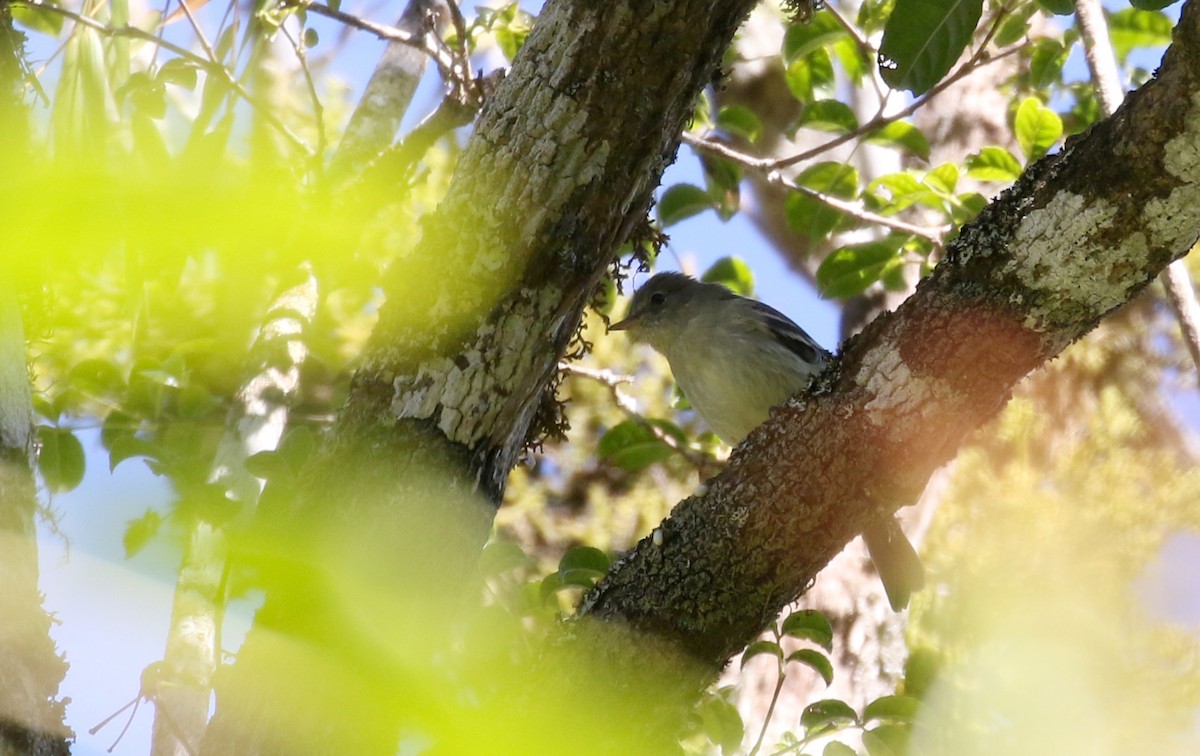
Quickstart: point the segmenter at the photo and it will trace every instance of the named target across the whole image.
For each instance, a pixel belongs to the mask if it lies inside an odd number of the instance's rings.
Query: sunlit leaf
[[[883,724],[863,733],[863,743],[869,756],[903,756],[908,753],[909,733],[907,728],[899,725]]]
[[[762,122],[753,111],[746,107],[738,105],[728,105],[721,108],[717,115],[716,122],[717,127],[745,139],[750,142],[755,142],[760,138],[762,131]]]
[[[704,272],[701,278],[705,282],[722,284],[739,295],[748,297],[754,294],[755,282],[753,272],[745,261],[738,257],[727,256],[718,260]]]
[[[967,157],[965,161],[969,177],[982,181],[1013,182],[1020,176],[1022,169],[1020,162],[1006,149],[996,146],[986,146],[978,153]]]
[[[843,133],[851,131],[858,127],[857,118],[850,106],[837,100],[818,100],[805,106],[799,118],[798,125],[814,129]]]
[[[1061,118],[1053,111],[1046,107],[1035,97],[1029,97],[1024,99],[1018,107],[1014,122],[1014,131],[1024,154],[1029,161],[1036,160],[1046,154],[1062,135],[1063,129]]]
[[[911,721],[915,719],[920,707],[920,701],[912,697],[901,695],[889,695],[877,699],[869,703],[865,708],[863,714],[863,722],[869,722],[875,720],[888,720]]]
[[[801,724],[809,732],[818,731],[830,726],[838,726],[858,723],[857,715],[853,709],[843,701],[835,699],[825,699],[811,704],[804,709],[801,715]]]
[[[888,241],[876,241],[844,246],[828,256],[819,267],[816,276],[819,293],[825,298],[848,298],[860,294],[879,279],[887,269],[902,264],[895,244]]]
[[[621,468],[635,472],[670,457],[675,452],[666,444],[657,438],[653,432],[645,424],[632,420],[626,420],[610,429],[602,436],[598,445],[599,456],[607,462]],[[662,420],[653,422],[661,427],[671,425]]]
[[[1111,41],[1119,61],[1123,62],[1134,49],[1164,47],[1170,44],[1174,24],[1163,12],[1132,8],[1124,8],[1109,15],[1109,32]]]
[[[864,139],[869,143],[902,148],[926,161],[930,155],[930,145],[924,133],[914,125],[901,121],[894,121],[869,133]]]
[[[805,234],[814,241],[822,239],[829,234],[843,217],[841,212],[830,207],[816,198],[803,193],[793,192],[787,197],[785,209],[789,225],[793,230]],[[852,165],[835,162],[822,162],[809,167],[796,177],[795,183],[815,191],[840,199],[852,199],[858,195],[858,172]]]

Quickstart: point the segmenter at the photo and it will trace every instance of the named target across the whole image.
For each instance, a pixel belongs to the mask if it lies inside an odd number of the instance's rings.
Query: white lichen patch
[[[1047,206],[1031,213],[1022,220],[1012,243],[1014,255],[1000,271],[1001,275],[1015,275],[1022,285],[1040,294],[1029,310],[1026,326],[1035,330],[1044,330],[1051,324],[1060,320],[1063,310],[1082,308],[1096,316],[1126,301],[1131,282],[1129,277],[1117,272],[1129,265],[1129,251],[1124,245],[1104,246],[1091,241],[1097,232],[1109,227],[1119,208],[1100,199],[1089,203],[1083,196],[1061,191]]]
[[[864,409],[871,424],[898,434],[905,434],[907,422],[918,420],[930,410],[932,402],[958,401],[960,396],[950,385],[941,379],[917,374],[905,361],[897,349],[885,343],[875,347],[865,355],[855,382],[872,394]]]
[[[1179,251],[1190,246],[1195,241],[1197,230],[1200,226],[1200,135],[1200,92],[1192,97],[1192,107],[1185,121],[1187,127],[1184,132],[1167,143],[1164,150],[1163,171],[1183,182],[1164,199],[1153,199],[1146,204],[1143,213],[1146,228],[1155,248]]]

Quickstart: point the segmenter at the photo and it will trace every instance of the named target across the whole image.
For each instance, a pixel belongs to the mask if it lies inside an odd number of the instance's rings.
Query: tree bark
[[[204,753],[269,753],[303,748],[306,753],[395,752],[395,696],[372,695],[405,679],[407,661],[430,654],[430,628],[444,627],[489,527],[510,469],[531,440],[558,424],[552,391],[558,363],[577,331],[583,310],[623,242],[644,221],[661,173],[674,157],[683,126],[751,2],[747,0],[678,0],[649,7],[633,0],[600,3],[548,2],[510,72],[483,109],[444,202],[424,224],[419,251],[396,263],[382,286],[388,298],[345,406],[293,502],[285,495],[269,522],[287,537],[276,556],[288,575],[274,584],[237,661],[218,686],[218,711],[201,747]],[[351,618],[324,569],[386,597]],[[361,651],[362,635],[387,635],[400,659]],[[360,724],[378,718],[378,730]]]
[[[1117,113],[1033,166],[951,243],[945,259],[898,310],[880,317],[846,345],[842,357],[806,394],[794,399],[736,449],[726,470],[708,484],[705,493],[682,502],[664,524],[620,561],[583,603],[583,612],[593,618],[619,622],[667,639],[717,670],[811,582],[817,571],[868,523],[916,500],[932,472],[952,457],[964,438],[1002,408],[1014,384],[1142,290],[1170,261],[1186,253],[1200,233],[1200,7],[1187,3],[1157,77],[1130,97]]]

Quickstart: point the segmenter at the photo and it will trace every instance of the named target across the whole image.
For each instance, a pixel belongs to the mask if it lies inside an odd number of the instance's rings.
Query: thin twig
[[[301,68],[313,106],[313,112],[318,142],[316,155],[313,163],[317,172],[321,171],[327,146],[324,119],[324,110],[309,66],[305,47],[302,40],[298,40],[287,30],[285,25],[281,25],[279,29],[287,40],[291,44]]]
[[[731,160],[747,168],[760,172],[768,183],[808,196],[829,207],[864,222],[874,224],[923,238],[940,247],[943,243],[944,235],[951,229],[949,225],[933,227],[920,226],[869,211],[859,204],[840,199],[798,184],[787,178],[780,171],[769,168],[773,161],[766,161],[743,154],[723,144],[685,133],[682,140],[696,148]]]
[[[445,50],[430,41],[430,35],[411,33],[393,26],[368,21],[332,8],[320,3],[296,3],[306,10],[338,21],[348,26],[372,33],[381,39],[397,42],[414,47],[428,54],[438,65],[443,75],[453,79],[456,62]]]
[[[680,444],[678,440],[668,434],[661,428],[647,420],[638,410],[635,399],[622,393],[619,388],[621,384],[633,382],[631,377],[617,374],[607,369],[596,370],[570,363],[559,363],[559,369],[566,373],[589,379],[600,383],[608,388],[616,404],[633,419],[651,431],[655,438],[682,456],[697,469],[702,471],[712,467],[714,460],[710,457]]]
[[[921,96],[904,108],[888,116],[878,115],[855,129],[810,149],[784,158],[763,161],[769,169],[781,169],[812,158],[849,141],[862,137],[893,122],[909,117],[934,97],[982,65],[994,63],[1018,52],[1024,48],[1027,42],[1006,49],[994,55],[979,59],[973,58]]]
[[[1075,0],[1076,15],[1088,67],[1093,80],[1100,107],[1105,116],[1111,116],[1121,104],[1124,94],[1118,67],[1099,0]],[[1180,326],[1181,334],[1200,379],[1200,308],[1190,276],[1182,260],[1175,260],[1159,275],[1166,294],[1166,300]]]
[[[786,678],[785,665],[784,659],[777,659],[777,680],[769,706],[764,718],[757,740],[749,752],[749,756],[756,756],[763,743]],[[780,641],[778,632],[776,632],[776,644]]]
[[[218,62],[208,60],[182,47],[134,26],[111,27],[87,16],[57,6],[43,0],[11,0],[12,4],[38,9],[59,15],[73,21],[77,24],[91,29],[107,37],[118,38],[131,38],[150,42],[187,60],[209,73],[221,77],[228,86],[257,111],[297,149],[303,152],[306,157],[312,157],[315,152],[274,115],[271,109],[246,90],[228,68]]]

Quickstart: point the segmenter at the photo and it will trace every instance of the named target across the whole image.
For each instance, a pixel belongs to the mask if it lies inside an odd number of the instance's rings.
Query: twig
[[[1099,0],[1075,0],[1076,15],[1088,67],[1094,83],[1101,110],[1105,116],[1111,116],[1121,104],[1124,94],[1117,64]],[[1200,380],[1200,308],[1190,276],[1182,260],[1175,260],[1159,275],[1166,294],[1166,300],[1180,326],[1181,334],[1197,371],[1197,379]]]
[[[638,410],[634,399],[622,393],[619,388],[621,384],[633,382],[631,377],[617,374],[608,369],[596,370],[573,364],[564,362],[559,364],[559,369],[566,373],[590,379],[605,385],[609,390],[616,404],[632,418],[651,431],[655,438],[682,456],[697,469],[702,471],[712,466],[714,461],[711,457],[681,445],[678,440],[666,433],[663,429],[648,421]]]
[[[763,743],[786,678],[785,663],[782,659],[777,659],[777,680],[769,706],[764,718],[757,740],[749,752],[749,756],[756,756]],[[779,634],[776,630],[776,643],[780,642]]]
[[[443,75],[453,79],[456,62],[443,48],[431,42],[428,35],[411,33],[396,27],[368,21],[320,3],[293,3],[301,6],[307,11],[333,19],[352,27],[375,34],[378,38],[411,46],[428,54],[438,65]]]
[[[769,169],[781,169],[812,158],[844,143],[864,136],[891,123],[910,116],[931,99],[982,65],[996,62],[1016,53],[1025,47],[1025,42],[984,58],[977,55],[909,105],[893,114],[886,116],[878,115],[855,129],[805,151],[783,158],[760,161],[765,163]]]
[[[321,171],[327,146],[324,119],[324,109],[319,97],[308,63],[307,55],[302,39],[298,40],[287,30],[285,25],[281,25],[279,29],[290,44],[294,51],[301,68],[313,106],[313,112],[318,142],[316,155],[313,163],[317,172]]]
[[[118,38],[132,38],[150,42],[191,62],[211,74],[221,77],[228,86],[257,111],[297,149],[310,158],[315,152],[274,115],[271,109],[246,90],[228,68],[218,62],[208,60],[178,45],[131,25],[112,27],[89,17],[52,4],[43,0],[11,0],[12,4],[34,8],[56,14],[71,20],[77,24],[91,29],[107,37]]]
[[[780,171],[770,168],[774,161],[766,161],[743,154],[723,144],[685,133],[682,139],[689,145],[734,161],[745,167],[762,173],[768,183],[808,196],[829,207],[859,220],[923,238],[940,247],[943,243],[943,237],[950,229],[949,225],[934,227],[919,226],[869,211],[858,204],[840,199],[798,184],[784,176]]]

